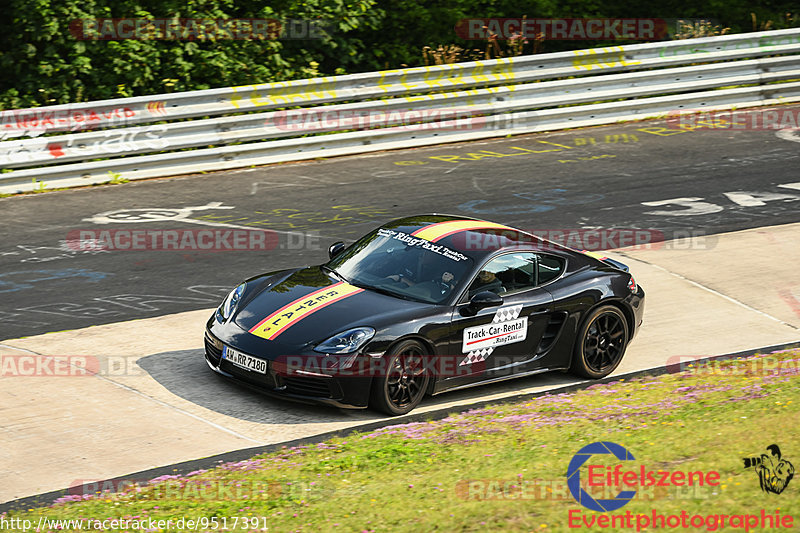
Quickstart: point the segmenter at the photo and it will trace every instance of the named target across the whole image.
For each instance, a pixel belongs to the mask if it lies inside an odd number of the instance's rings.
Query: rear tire
[[[420,403],[426,392],[430,378],[425,366],[426,352],[423,346],[417,341],[407,340],[395,345],[384,357],[384,370],[383,375],[374,377],[371,389],[370,407],[392,416],[402,415],[411,411]]]
[[[628,322],[622,312],[616,307],[612,305],[604,305],[591,312],[584,321],[578,333],[573,355],[570,371],[582,377],[593,379],[599,379],[608,375],[615,370],[623,358],[629,338]]]

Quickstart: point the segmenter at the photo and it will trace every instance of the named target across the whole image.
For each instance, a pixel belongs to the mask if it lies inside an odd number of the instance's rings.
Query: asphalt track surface
[[[389,219],[424,212],[454,213],[494,220],[539,232],[597,228],[636,229],[675,248],[680,252],[655,258],[647,251],[626,253],[648,293],[648,323],[620,370],[655,368],[681,354],[713,355],[796,341],[800,308],[781,304],[782,289],[796,289],[797,229],[800,202],[799,139],[797,133],[706,130],[679,132],[656,121],[344,158],[0,199],[3,217],[0,227],[0,340],[0,350],[44,357],[82,353],[131,358],[144,372],[94,380],[9,379],[4,385],[8,420],[8,466],[0,466],[10,480],[0,502],[70,486],[75,479],[105,479],[135,471],[296,438],[305,439],[333,430],[390,421],[369,411],[322,410],[316,407],[273,403],[218,380],[203,364],[184,366],[187,355],[199,361],[203,318],[209,310],[242,278],[264,271],[323,262],[329,242],[354,239]],[[278,231],[275,249],[238,251],[85,251],[72,249],[66,241],[78,231],[143,229],[158,230],[255,228]],[[574,384],[574,377],[549,374],[530,383],[517,380],[430,399],[417,410],[420,416]],[[136,449],[141,428],[156,424],[170,429],[143,449]],[[119,448],[96,447],[74,439],[85,434],[113,436]],[[23,339],[18,337],[105,323],[120,324]],[[705,241],[697,250],[682,248],[682,238],[692,234]],[[716,234],[774,225],[745,234]],[[769,278],[760,286],[749,283],[761,273]],[[610,238],[608,249],[630,245]],[[73,409],[69,398],[80,399],[80,409]],[[158,317],[145,323],[131,319]],[[726,330],[716,338],[706,333]]]
[[[0,295],[0,339],[18,337],[212,307],[241,279],[262,272],[326,261],[328,245],[337,240],[350,241],[388,220],[407,215],[434,212],[474,216],[540,232],[593,228],[644,229],[653,240],[717,233],[800,221],[800,191],[780,186],[800,182],[800,144],[766,131],[699,128],[689,132],[671,129],[661,120],[458,144],[131,183],[0,199]],[[74,243],[78,231],[222,229],[239,228],[276,230],[273,250],[230,250],[210,251],[190,250],[89,250]],[[653,204],[678,198],[692,198],[690,203]],[[612,241],[599,246],[611,248],[626,244]],[[100,214],[117,211],[112,222]]]

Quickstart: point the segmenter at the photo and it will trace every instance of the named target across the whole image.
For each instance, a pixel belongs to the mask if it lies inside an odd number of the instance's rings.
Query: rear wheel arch
[[[597,318],[595,315],[598,310],[605,308],[609,308],[615,310],[620,314],[625,325],[626,337],[624,345],[622,349],[622,353],[614,366],[605,375],[614,371],[622,360],[632,337],[632,316],[621,301],[617,299],[604,299],[599,301],[585,312],[578,326],[571,350],[570,359],[569,371],[591,379],[597,379],[603,375],[590,375],[584,369],[587,365],[582,361],[578,361],[579,351],[583,351],[584,331]]]
[[[634,316],[632,312],[629,307],[624,304],[621,300],[616,299],[612,300],[606,300],[604,305],[612,305],[618,308],[622,312],[626,319],[628,326],[628,330],[631,335],[634,330],[635,325],[634,322]],[[602,304],[602,302],[599,304],[598,305]]]
[[[634,319],[633,314],[628,307],[623,304],[621,300],[617,299],[600,299],[583,313],[580,319],[577,323],[577,328],[573,342],[569,360],[571,366],[574,356],[574,352],[575,344],[578,340],[577,336],[585,323],[586,317],[593,313],[596,309],[606,305],[610,305],[616,307],[621,311],[627,322],[629,333],[633,331],[634,323]]]

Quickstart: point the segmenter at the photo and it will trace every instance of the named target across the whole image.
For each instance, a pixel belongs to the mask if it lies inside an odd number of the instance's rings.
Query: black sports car
[[[453,216],[423,214],[386,223],[348,247],[339,241],[329,248],[330,261],[323,265],[272,272],[250,278],[232,290],[208,321],[205,337],[205,360],[214,371],[267,392],[294,399],[357,408],[371,407],[393,415],[408,413],[419,403],[423,396],[553,370],[568,370],[587,378],[605,377],[619,365],[627,346],[642,323],[645,294],[622,263],[594,254],[582,253],[501,224]]]

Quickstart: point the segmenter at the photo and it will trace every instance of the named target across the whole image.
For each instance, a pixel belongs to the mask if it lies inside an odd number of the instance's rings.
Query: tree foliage
[[[353,29],[379,22],[373,9],[376,0],[317,0],[264,2],[253,0],[69,0],[7,0],[10,4],[0,24],[0,105],[7,109],[176,91],[192,90],[313,77],[318,74],[317,64],[331,65],[331,73],[355,68],[363,46],[359,39],[349,37]],[[120,18],[173,18],[214,19],[245,18],[316,20],[327,28],[322,39],[304,40],[115,40],[77,40],[69,31],[70,22],[77,19]]]
[[[460,19],[482,17],[574,18],[609,17],[711,18],[734,33],[795,25],[797,19],[785,16],[797,7],[787,0],[768,0],[756,5],[747,0],[699,0],[690,5],[676,0],[516,0],[278,0],[267,3],[261,0],[5,0],[4,18],[0,19],[0,108],[8,109],[148,94],[211,88],[422,65],[424,46],[455,45],[468,49],[486,44],[459,40],[453,28]],[[76,40],[68,29],[74,19],[123,18],[171,18],[233,18],[296,19],[320,21],[327,28],[321,39],[301,40],[126,40],[108,41]],[[549,52],[608,44],[588,41],[544,41],[538,51]]]

